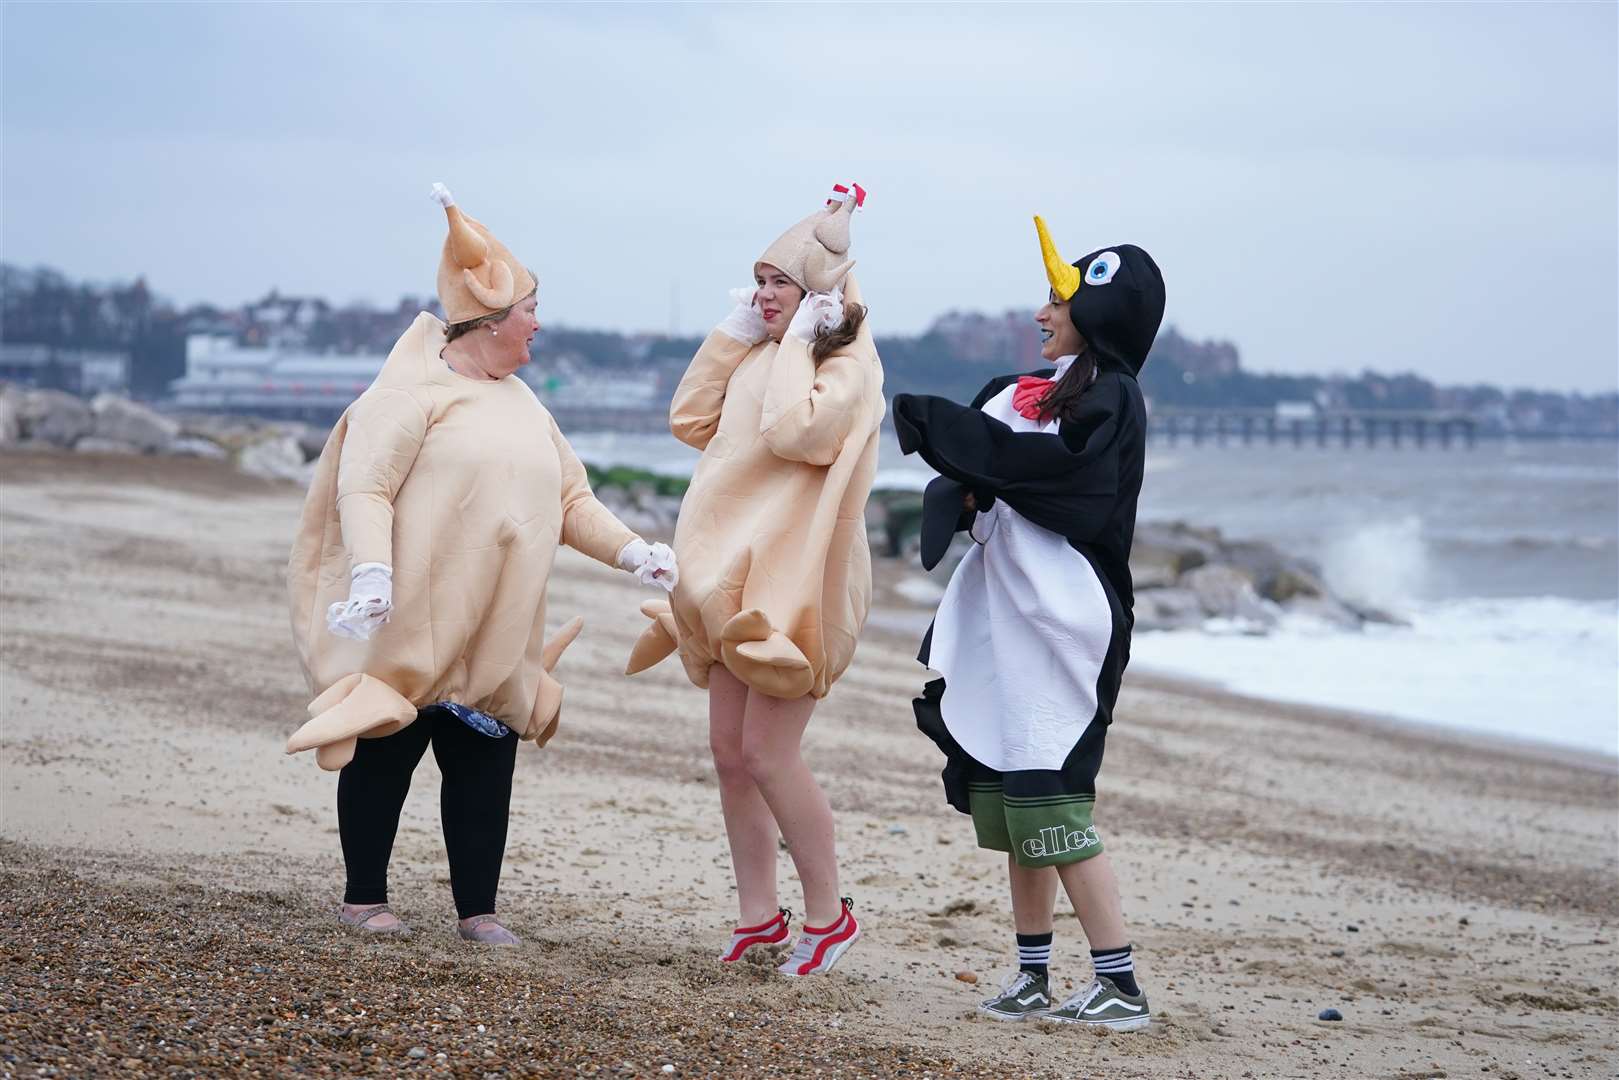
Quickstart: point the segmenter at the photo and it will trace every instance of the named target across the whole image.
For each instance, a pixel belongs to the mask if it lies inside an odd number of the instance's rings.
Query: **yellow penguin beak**
[[[1034,215],[1034,221],[1036,226],[1049,283],[1060,299],[1066,302],[1076,293],[1081,283],[1081,275],[1079,270],[1061,258],[1051,238],[1045,223],[1039,215]]]

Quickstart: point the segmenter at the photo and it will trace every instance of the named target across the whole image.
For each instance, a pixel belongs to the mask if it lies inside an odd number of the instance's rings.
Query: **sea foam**
[[[1359,633],[1345,633],[1308,620],[1288,620],[1266,637],[1202,632],[1145,632],[1134,635],[1131,669],[1194,677],[1249,696],[1339,708],[1447,727],[1553,743],[1614,757],[1619,748],[1619,604],[1544,598],[1458,600],[1425,604],[1406,613],[1410,626],[1371,626]]]

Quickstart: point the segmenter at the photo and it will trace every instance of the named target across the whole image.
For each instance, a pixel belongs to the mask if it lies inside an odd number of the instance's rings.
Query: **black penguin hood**
[[[1070,320],[1097,355],[1099,370],[1124,370],[1135,376],[1144,366],[1164,314],[1166,292],[1162,275],[1155,261],[1144,249],[1127,243],[1095,251],[1070,264],[1081,272],[1079,286],[1069,300]]]
[[[1042,217],[1033,216],[1046,273],[1053,294],[1069,304],[1070,319],[1093,351],[1099,371],[1113,370],[1136,376],[1146,361],[1164,314],[1165,290],[1162,274],[1151,256],[1139,246],[1124,244],[1098,250],[1071,264],[1062,259]]]

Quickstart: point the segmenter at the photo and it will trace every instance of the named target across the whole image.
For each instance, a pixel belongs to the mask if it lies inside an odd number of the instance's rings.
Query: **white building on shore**
[[[186,342],[186,374],[169,385],[176,406],[186,410],[257,415],[331,421],[374,381],[386,358],[383,354],[336,356],[272,347],[241,347],[230,335],[192,334]]]
[[[174,407],[188,411],[246,414],[329,424],[377,377],[387,357],[382,354],[333,355],[282,347],[243,347],[230,335],[192,334],[186,342],[186,374],[170,384]],[[575,369],[563,374],[546,374],[529,365],[519,373],[554,413],[576,416],[595,427],[641,426],[646,415],[666,424],[666,406],[660,402],[656,373],[592,375]]]
[[[31,387],[60,390],[83,396],[91,396],[102,392],[127,393],[129,386],[130,358],[128,353],[102,350],[68,349],[45,344],[0,342],[0,380]]]

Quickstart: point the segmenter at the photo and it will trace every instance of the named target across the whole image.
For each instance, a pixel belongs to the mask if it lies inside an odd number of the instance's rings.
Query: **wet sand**
[[[914,1075],[1189,1077],[1610,1077],[1619,1066],[1619,777],[1610,764],[1310,709],[1256,703],[1187,684],[1127,676],[1101,779],[1097,818],[1117,865],[1155,1023],[1144,1033],[1111,1036],[975,1019],[972,1007],[1013,965],[1002,857],[974,848],[969,823],[942,802],[936,750],[915,731],[908,703],[922,679],[909,637],[875,630],[812,724],[806,748],[839,816],[841,864],[867,933],[832,977],[788,984],[757,965],[725,970],[711,960],[734,919],[728,856],[706,745],[706,703],[672,661],[632,680],[621,675],[645,594],[628,577],[565,551],[552,582],[551,621],[585,614],[588,626],[557,672],[568,689],[560,734],[546,750],[521,747],[501,908],[526,947],[493,956],[455,941],[431,755],[419,769],[395,851],[392,900],[419,932],[411,943],[356,941],[331,920],[342,879],[331,775],[280,750],[306,702],[288,634],[281,575],[302,492],[198,461],[0,454],[0,749],[4,760],[0,1073],[7,1075],[367,1074],[646,1075]],[[1053,970],[1059,993],[1088,980],[1085,944],[1070,914],[1059,918]],[[781,858],[782,902],[801,908],[786,855]],[[878,595],[894,603],[894,566],[885,563]]]

